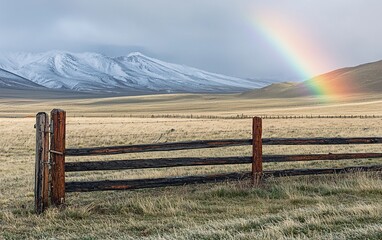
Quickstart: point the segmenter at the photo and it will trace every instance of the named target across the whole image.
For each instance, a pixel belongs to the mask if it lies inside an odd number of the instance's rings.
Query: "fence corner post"
[[[259,117],[254,117],[253,119],[252,132],[252,145],[253,149],[252,160],[252,181],[254,185],[256,185],[260,184],[263,172],[262,165],[262,119]]]
[[[52,175],[51,180],[51,198],[52,204],[56,206],[62,206],[65,202],[65,151],[66,119],[66,112],[62,110],[58,109],[53,109],[51,112],[51,147],[50,154],[52,163],[51,172]]]
[[[43,213],[48,206],[49,202],[49,143],[49,116],[45,112],[41,112],[36,115],[36,122],[35,126],[36,132],[36,143],[35,166],[35,185],[34,189],[35,209],[35,213],[39,214]]]

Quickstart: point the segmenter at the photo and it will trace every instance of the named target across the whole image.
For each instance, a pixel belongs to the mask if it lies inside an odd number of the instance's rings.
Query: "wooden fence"
[[[262,178],[270,176],[275,177],[320,174],[342,173],[356,170],[367,171],[382,171],[382,165],[361,166],[338,168],[312,169],[299,169],[263,171],[262,162],[279,162],[352,159],[382,158],[382,153],[355,153],[292,155],[262,155],[262,145],[323,145],[346,144],[382,144],[382,138],[369,137],[351,138],[262,138],[262,119],[258,117],[253,118],[252,139],[239,139],[207,140],[183,142],[147,144],[136,145],[67,149],[65,145],[66,123],[66,112],[55,108],[51,113],[50,120],[47,113],[38,113],[36,120],[36,158],[35,191],[35,208],[37,213],[42,213],[49,205],[60,206],[65,204],[65,192],[81,192],[115,190],[126,190],[211,182],[216,182],[230,180],[238,180],[251,178],[254,184],[259,184]],[[86,171],[158,168],[212,165],[224,165],[226,164],[252,164],[252,172],[226,173],[209,175],[148,179],[76,182],[65,182],[65,172]],[[88,156],[163,151],[171,151],[193,149],[228,147],[235,146],[244,146],[252,145],[252,156],[245,157],[167,158],[132,160],[125,160],[78,162],[65,162],[65,156]]]

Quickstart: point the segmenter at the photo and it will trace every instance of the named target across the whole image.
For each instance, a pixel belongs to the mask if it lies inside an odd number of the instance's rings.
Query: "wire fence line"
[[[167,123],[185,123],[200,122],[204,122],[215,121],[219,119],[214,120],[198,119],[194,119],[192,120],[178,120],[158,121],[126,121],[110,122],[104,123],[106,122],[69,122],[65,124],[68,125],[108,125],[127,124],[153,124],[158,123],[156,124]],[[318,116],[317,118],[313,117],[304,118],[284,117],[279,117],[281,118],[275,117],[269,117],[263,119],[286,119],[284,120],[291,119],[318,119]],[[319,118],[346,119],[356,119],[356,117],[348,118],[349,117],[321,117]],[[372,118],[377,119],[381,119],[382,117],[357,117],[359,119],[368,119]],[[249,118],[239,118],[242,119],[251,119]],[[228,120],[230,119],[226,118],[224,118]],[[233,119],[235,118],[230,118]]]
[[[198,115],[190,114],[186,115],[176,114],[161,114],[143,115],[145,114],[139,115],[131,114],[127,115],[123,114],[117,115],[113,114],[109,115],[79,115],[73,114],[68,117],[77,118],[85,117],[90,118],[104,117],[117,118],[160,118],[195,119],[250,119],[254,117],[260,117],[263,119],[305,119],[328,118],[326,119],[335,118],[350,118],[348,119],[355,118],[382,118],[382,115],[370,115],[356,114],[332,115],[311,114],[301,115],[276,115],[272,114],[270,115],[264,114],[252,115],[240,114],[228,116],[208,115]]]
[[[321,118],[334,119],[338,118],[345,119],[358,118],[362,119],[369,118],[377,118],[381,119],[382,115],[372,115],[354,114],[332,115],[310,114],[282,115],[284,114],[253,114],[255,115],[240,114],[227,116],[213,115],[200,115],[188,114],[184,115],[180,114],[120,114],[101,114],[97,115],[91,114],[68,114],[68,120],[71,118],[144,118],[148,119],[152,118],[177,119],[188,119],[201,120],[230,119],[251,119],[254,117],[260,117],[263,119],[314,119]],[[0,114],[0,118],[35,118],[35,115],[23,115],[25,114],[14,115]]]
[[[331,126],[309,127],[294,127],[296,126],[290,127],[269,127],[265,126],[264,129],[268,131],[281,131],[302,130],[355,130],[364,130],[362,131],[371,130],[381,130],[382,126],[378,127],[373,126],[369,126],[361,125],[363,126],[355,127],[343,127]],[[208,133],[229,133],[246,132],[251,133],[250,129],[246,129],[224,130],[212,130],[206,129],[208,130],[194,131],[196,130],[189,131],[185,131],[185,129],[177,129],[175,125],[171,130],[171,132],[184,134],[185,133],[201,133],[199,134]],[[132,133],[130,134],[145,135],[152,135],[152,133]],[[114,135],[117,135],[122,136],[122,135],[117,133]],[[82,125],[86,125],[88,124],[84,124]],[[110,124],[108,125],[112,125],[114,124]],[[110,134],[108,135],[112,135],[114,134]],[[96,125],[95,122],[94,125]]]
[[[128,121],[108,122],[69,122],[65,124],[68,125],[107,125],[126,124],[138,124],[136,123],[143,124],[162,123],[177,123],[182,122],[186,123],[195,122],[206,122],[215,121],[217,120],[199,119],[195,119],[191,120],[174,120],[154,121]]]
[[[310,127],[312,128],[307,127],[303,127],[283,128],[275,127],[277,128],[269,127],[264,127],[264,130],[271,131],[279,131],[302,130],[364,130],[362,131],[371,130],[382,130],[382,127],[367,127],[361,126],[363,127]],[[212,130],[198,131],[186,131],[183,129],[178,130],[174,128],[169,130],[171,134],[183,134],[194,133],[198,134],[211,133],[251,133],[251,131],[247,129],[227,130],[218,130],[210,131]],[[134,133],[134,132],[127,134],[121,134],[118,132],[114,133],[116,134],[107,134],[102,136],[115,136],[115,135],[119,136],[138,135],[142,135],[149,136],[155,134],[160,134],[163,132],[151,133]],[[92,136],[90,135],[84,134],[78,135],[80,134],[71,134],[70,132],[66,135],[75,136]],[[98,136],[99,138],[99,135],[94,135],[95,137]]]

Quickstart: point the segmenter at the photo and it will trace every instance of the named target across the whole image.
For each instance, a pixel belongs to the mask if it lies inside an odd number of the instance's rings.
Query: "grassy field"
[[[357,114],[382,115],[382,103],[376,95],[357,99],[350,98],[332,102],[324,102],[313,99],[248,99],[235,96],[170,95],[123,98],[46,101],[1,99],[0,104],[0,239],[222,239],[382,239],[382,173],[357,173],[337,175],[267,179],[261,187],[253,188],[248,181],[130,191],[67,194],[67,205],[65,209],[50,209],[40,217],[33,214],[34,142],[33,115],[39,111],[49,111],[54,107],[60,107],[68,111],[67,134],[67,147],[84,147],[206,139],[251,138],[251,119],[214,119],[150,118],[154,114],[234,116],[238,114],[300,115],[311,114],[332,115]],[[365,119],[264,119],[263,137],[339,137],[382,136],[382,118]],[[76,173],[66,174],[69,181],[83,180],[126,179],[189,175],[250,170],[250,165],[228,165],[230,166],[161,169]],[[232,147],[219,149],[131,154],[102,157],[70,157],[67,161],[101,160],[193,156],[247,156],[251,154],[251,147]],[[293,154],[357,152],[381,152],[381,145],[341,146],[264,146],[264,154]],[[264,169],[312,168],[316,167],[349,166],[382,163],[382,159],[361,159],[355,160],[265,164]]]
[[[344,115],[358,115],[363,114],[372,115],[381,112],[382,104],[382,95],[365,95],[349,96],[338,98],[326,98],[318,99],[313,97],[295,98],[274,98],[270,99],[256,98],[242,94],[219,95],[183,94],[174,94],[170,95],[154,95],[125,97],[103,98],[63,99],[29,99],[25,98],[13,99],[0,95],[0,117],[34,117],[37,111],[49,111],[53,108],[61,108],[67,111],[69,116],[74,117],[128,117],[132,116],[141,117],[148,117],[161,115],[186,116],[208,116],[235,117],[238,115],[267,115],[271,116],[276,115],[323,115],[327,114]]]

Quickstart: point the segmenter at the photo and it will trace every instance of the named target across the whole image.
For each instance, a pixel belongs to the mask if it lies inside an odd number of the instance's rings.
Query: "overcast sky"
[[[303,63],[310,68],[309,72],[315,74],[341,67],[354,65],[382,59],[382,1],[378,0],[201,0],[30,0],[0,0],[0,51],[27,51],[37,52],[53,50],[64,50],[74,52],[91,51],[113,56],[125,55],[132,51],[139,51],[147,55],[167,61],[188,65],[211,71],[239,77],[256,78],[276,78],[284,80],[294,80],[305,77],[297,63]]]

